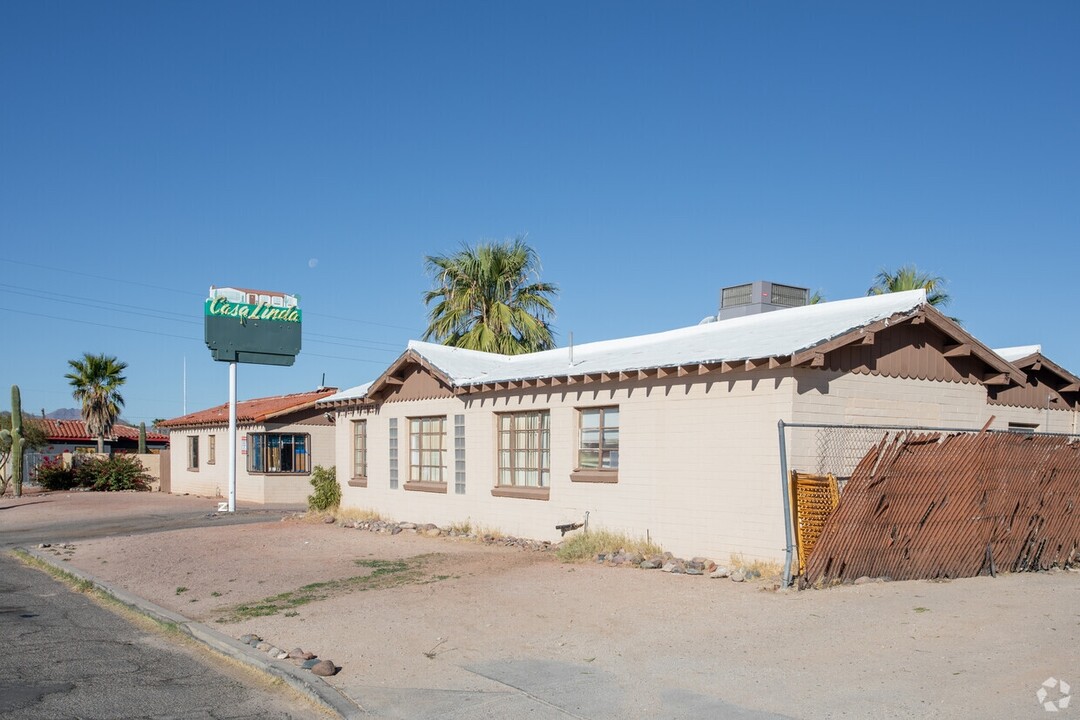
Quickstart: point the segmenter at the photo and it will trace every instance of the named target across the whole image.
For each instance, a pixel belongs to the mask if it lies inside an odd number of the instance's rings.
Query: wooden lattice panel
[[[791,491],[793,515],[795,526],[800,575],[805,571],[807,559],[822,531],[829,516],[839,503],[839,491],[836,479],[832,474],[824,475],[816,475],[791,471]]]

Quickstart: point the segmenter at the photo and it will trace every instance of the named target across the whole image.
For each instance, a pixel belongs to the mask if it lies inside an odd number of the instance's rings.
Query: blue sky
[[[321,382],[346,388],[376,377],[426,327],[424,257],[478,241],[526,234],[543,262],[543,278],[561,286],[556,323],[560,344],[621,337],[691,325],[716,309],[720,287],[760,279],[818,288],[831,300],[864,295],[878,270],[911,263],[948,279],[952,314],[991,347],[1041,343],[1048,357],[1080,374],[1075,292],[1080,225],[1080,3],[474,2],[9,2],[0,6],[0,302],[5,326],[0,383],[21,385],[25,411],[75,406],[64,378],[68,360],[88,352],[113,354],[128,363],[125,417],[134,422],[181,414],[186,360],[188,412],[227,398],[227,364],[213,362],[202,340],[202,301],[211,283],[297,292],[304,310],[304,349],[292,368],[240,366],[241,398],[313,389]]]

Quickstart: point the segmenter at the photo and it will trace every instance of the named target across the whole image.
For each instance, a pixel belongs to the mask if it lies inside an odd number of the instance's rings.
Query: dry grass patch
[[[658,545],[646,539],[632,537],[626,534],[602,530],[579,533],[561,543],[556,553],[557,557],[564,562],[579,562],[591,560],[601,553],[609,554],[618,552],[631,553],[639,553],[646,557],[663,553],[663,549]]]
[[[327,518],[334,518],[335,522],[339,524],[350,522],[379,521],[388,521],[381,514],[374,510],[364,508],[348,507],[342,507],[324,511],[309,511],[301,516],[302,520],[313,523],[326,522]]]
[[[426,554],[398,560],[358,559],[353,562],[358,566],[367,568],[371,571],[363,575],[306,584],[298,588],[252,602],[239,604],[225,609],[223,615],[217,619],[217,623],[229,623],[251,618],[274,615],[284,610],[287,617],[295,616],[293,609],[314,602],[355,592],[393,588],[408,584],[426,584],[447,579],[447,575],[431,575],[426,571],[429,565],[443,556],[436,554]]]
[[[747,561],[741,554],[734,553],[730,557],[729,565],[731,570],[741,570],[748,574],[756,574],[756,576],[764,578],[778,578],[782,573],[782,564],[776,561],[754,560]]]

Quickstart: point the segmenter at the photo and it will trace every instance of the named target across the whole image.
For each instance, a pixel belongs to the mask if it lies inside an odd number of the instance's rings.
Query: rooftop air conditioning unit
[[[809,289],[763,281],[756,281],[751,283],[723,288],[720,293],[720,305],[718,319],[722,320],[806,305],[809,297]]]

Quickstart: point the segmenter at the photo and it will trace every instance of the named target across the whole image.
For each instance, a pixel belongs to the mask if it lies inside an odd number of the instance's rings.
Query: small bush
[[[32,472],[32,480],[46,490],[53,491],[69,490],[79,485],[72,467],[64,467],[60,458],[47,458]]]
[[[318,512],[338,508],[341,501],[341,489],[336,479],[336,467],[327,469],[317,465],[313,471],[309,483],[315,488],[315,492],[308,497],[309,510]]]
[[[107,458],[93,456],[83,459],[77,463],[74,472],[78,485],[96,491],[107,491],[148,490],[152,479],[135,456],[127,455],[117,455]]]
[[[660,546],[641,538],[632,538],[622,533],[600,530],[577,534],[562,543],[557,551],[557,557],[565,562],[569,562],[590,560],[600,553],[613,553],[621,551],[628,553],[639,553],[646,556],[662,554],[663,550]]]

